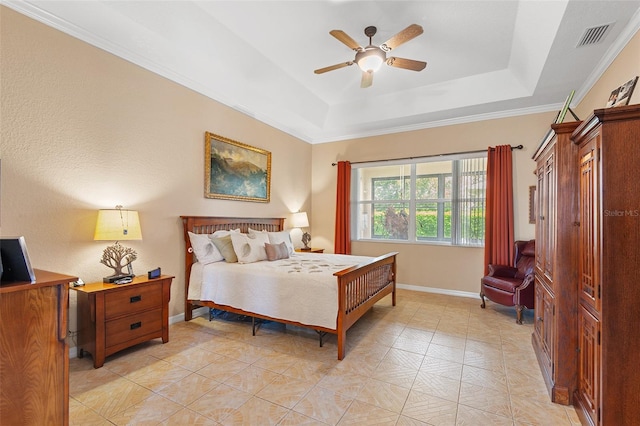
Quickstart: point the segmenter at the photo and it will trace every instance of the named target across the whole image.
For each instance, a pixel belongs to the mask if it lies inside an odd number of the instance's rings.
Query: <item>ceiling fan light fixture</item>
[[[356,56],[355,61],[363,72],[375,72],[379,70],[381,66],[386,60],[386,55],[381,49],[372,46],[368,46],[365,50],[357,53]]]
[[[423,33],[422,27],[416,24],[412,24],[389,39],[384,43],[379,46],[374,46],[372,40],[377,31],[376,26],[369,26],[365,28],[364,33],[369,39],[369,44],[365,47],[361,46],[342,30],[331,30],[330,34],[349,48],[356,52],[354,60],[340,63],[326,67],[314,70],[315,75],[357,64],[362,72],[361,83],[360,88],[366,88],[372,86],[373,74],[378,71],[384,62],[389,66],[415,71],[421,71],[427,66],[426,62],[403,58],[393,57],[387,58],[386,53],[392,50]]]

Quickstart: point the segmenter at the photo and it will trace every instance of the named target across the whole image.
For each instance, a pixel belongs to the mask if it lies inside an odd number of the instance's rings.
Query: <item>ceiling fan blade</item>
[[[321,74],[330,71],[353,65],[354,61],[348,61],[350,62],[346,62],[318,69],[314,70],[315,75],[316,74]]]
[[[425,68],[427,64],[426,62],[414,60],[395,57],[389,57],[386,62],[389,66],[401,68],[416,71],[421,71]]]
[[[361,84],[361,88],[366,88],[371,86],[372,85],[373,77],[373,71],[363,71],[362,76]]]
[[[348,47],[353,50],[358,51],[364,50],[359,44],[348,35],[344,32],[340,30],[333,30],[329,32],[333,36]]]
[[[384,43],[379,46],[383,51],[388,52],[396,48],[402,44],[418,36],[423,33],[423,29],[420,25],[412,24],[392,37]]]

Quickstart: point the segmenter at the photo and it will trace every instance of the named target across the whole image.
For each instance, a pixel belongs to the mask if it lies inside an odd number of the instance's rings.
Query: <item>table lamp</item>
[[[131,263],[137,259],[137,254],[133,249],[125,247],[119,244],[119,241],[128,240],[142,240],[141,230],[138,212],[133,210],[125,210],[119,205],[114,209],[107,209],[99,210],[94,236],[94,241],[115,241],[114,245],[106,247],[100,262],[106,266],[114,269],[114,274],[103,278],[103,282],[111,283],[126,278],[134,278]],[[128,273],[123,273],[122,269],[126,267]]]
[[[309,226],[308,216],[306,212],[297,212],[292,215],[292,220],[291,220],[293,228],[304,228]],[[302,243],[305,245],[299,250],[305,251],[309,251],[312,249],[308,245],[311,238],[309,232],[304,232],[302,236]]]

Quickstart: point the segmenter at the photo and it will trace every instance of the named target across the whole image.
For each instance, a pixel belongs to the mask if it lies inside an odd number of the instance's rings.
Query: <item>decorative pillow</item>
[[[286,245],[290,255],[294,253],[294,248],[289,231],[270,232],[264,231],[259,231],[249,228],[249,235],[256,233],[266,233],[268,236],[270,244],[278,244],[284,242]]]
[[[265,244],[270,242],[266,233],[257,232],[252,234],[233,233],[230,235],[235,253],[236,253],[239,263],[251,263],[268,259],[267,258],[265,248]]]
[[[209,235],[205,234],[197,234],[190,232],[188,232],[192,248],[199,263],[206,264],[224,260],[223,256],[212,242]]]
[[[212,234],[197,234],[190,232],[188,232],[192,248],[198,262],[205,264],[221,261],[226,259],[210,239],[214,237],[220,237],[228,235],[231,233],[240,233],[240,229],[236,229],[234,230],[222,230],[216,231]]]
[[[212,242],[219,251],[224,259],[228,263],[235,263],[239,261],[234,250],[233,243],[232,245],[231,235],[241,234],[234,232],[221,237],[212,237],[211,240]]]
[[[285,259],[289,258],[289,250],[285,243],[284,242],[277,244],[271,244],[265,243],[265,249],[268,261],[273,261],[281,259]]]
[[[210,237],[220,237],[228,235],[231,233],[239,233],[241,232],[240,228],[236,228],[238,229],[226,230],[219,230],[210,235]]]

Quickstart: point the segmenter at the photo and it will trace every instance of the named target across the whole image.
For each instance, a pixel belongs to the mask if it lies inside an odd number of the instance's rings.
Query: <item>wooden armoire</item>
[[[577,320],[578,346],[577,388],[575,394],[575,405],[584,424],[611,426],[637,424],[640,420],[640,149],[640,104],[597,110],[576,129],[571,137],[578,149],[578,214],[579,228],[577,249],[578,293]]]
[[[576,385],[577,356],[576,352],[577,342],[577,271],[578,201],[577,146],[571,141],[571,135],[581,122],[570,122],[553,125],[532,158],[536,161],[536,239],[534,332],[532,336],[532,344],[552,401],[561,404],[571,404]]]
[[[640,259],[640,104],[597,110],[583,121],[554,125],[535,154],[537,182],[536,255],[535,280],[536,285],[535,318],[532,343],[553,402],[575,405],[580,418],[585,425],[610,426],[639,424],[640,415]]]

